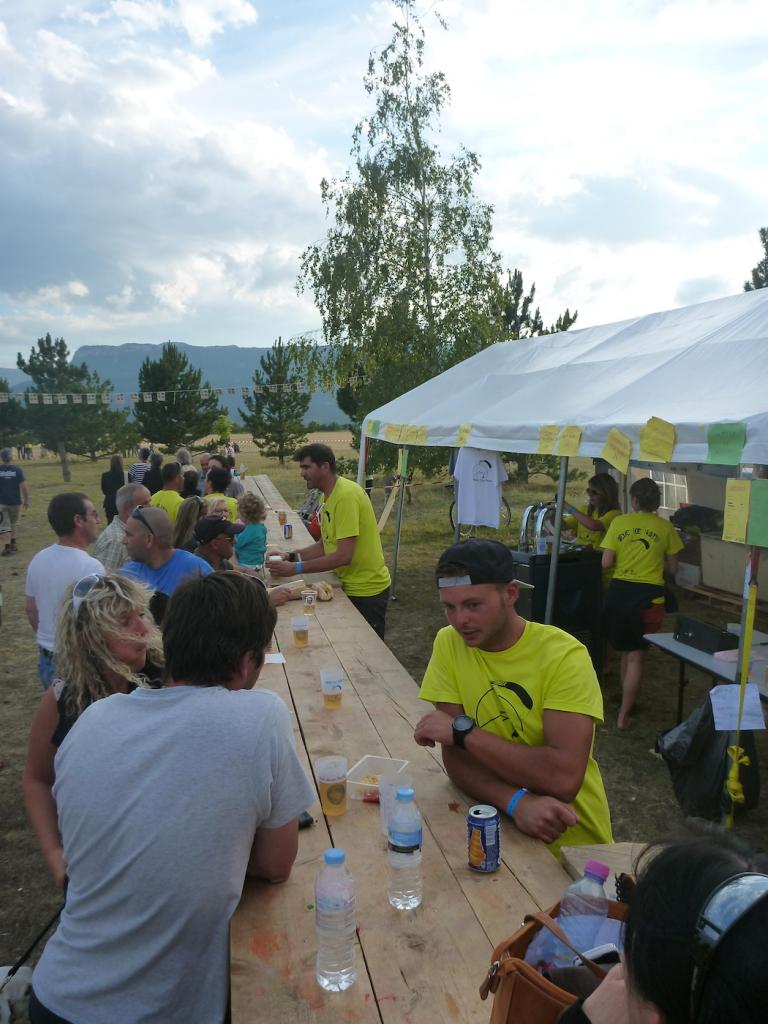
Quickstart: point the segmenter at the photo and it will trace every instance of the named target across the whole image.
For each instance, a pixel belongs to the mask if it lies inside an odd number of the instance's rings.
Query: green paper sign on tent
[[[752,546],[768,548],[768,480],[758,479],[752,481],[749,520],[747,535],[747,543]]]
[[[728,423],[715,423],[709,425],[707,435],[708,448],[707,463],[723,465],[739,465],[746,439],[746,424],[734,422]]]

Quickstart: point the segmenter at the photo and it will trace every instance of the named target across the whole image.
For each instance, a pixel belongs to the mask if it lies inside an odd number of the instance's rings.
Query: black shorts
[[[350,601],[379,636],[383,639],[385,631],[385,621],[391,588],[387,587],[384,591],[377,595],[362,597],[348,595]]]

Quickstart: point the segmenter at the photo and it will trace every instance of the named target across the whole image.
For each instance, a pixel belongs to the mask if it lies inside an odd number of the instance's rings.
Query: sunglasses
[[[143,513],[143,507],[139,505],[134,508],[131,514],[131,518],[137,520],[155,537],[155,532]]]
[[[709,896],[697,920],[693,953],[694,966],[691,983],[690,1012],[691,1021],[697,1019],[704,988],[717,948],[728,933],[757,903],[768,896],[768,874],[742,873],[724,881]]]
[[[79,614],[81,606],[93,589],[99,585],[112,590],[125,600],[131,600],[122,589],[117,579],[97,573],[92,573],[80,579],[73,587],[72,598],[73,609],[76,619]]]

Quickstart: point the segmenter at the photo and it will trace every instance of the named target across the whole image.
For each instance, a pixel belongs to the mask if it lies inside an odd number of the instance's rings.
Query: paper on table
[[[750,496],[749,520],[747,536],[748,543],[753,546],[768,547],[768,480],[760,479],[752,481]]]
[[[740,465],[742,452],[746,438],[746,424],[742,423],[727,422],[709,424],[707,435],[708,448],[707,463],[726,465]]]
[[[726,684],[713,687],[710,692],[716,731],[735,731],[738,726],[738,712],[740,687],[733,684]],[[741,725],[741,730],[764,730],[765,726],[758,688],[754,682],[746,685]]]
[[[612,426],[605,443],[601,455],[603,459],[611,464],[623,474],[627,473],[632,447],[631,439],[616,428]]]
[[[270,652],[265,655],[265,664],[285,664],[286,660],[283,654],[279,652]]]
[[[670,462],[675,445],[676,433],[674,425],[658,417],[651,417],[640,430],[640,452],[639,457],[640,461],[663,462]]]
[[[744,479],[728,479],[726,483],[726,491],[722,540],[746,544],[747,531],[750,509],[750,490],[752,481]]]

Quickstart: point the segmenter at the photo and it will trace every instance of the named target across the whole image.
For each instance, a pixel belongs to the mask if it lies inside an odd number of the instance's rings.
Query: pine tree
[[[8,382],[5,378],[0,378],[0,394],[8,396],[8,398],[0,401],[0,447],[10,447],[21,444],[25,439],[27,428],[26,411],[18,396],[11,396],[10,388]]]
[[[759,229],[759,236],[764,252],[764,257],[751,272],[751,281],[744,282],[744,291],[748,291],[760,289],[768,287],[768,228],[764,227]]]
[[[286,346],[279,337],[270,351],[260,358],[260,369],[255,370],[253,376],[253,387],[263,389],[262,393],[243,398],[248,411],[239,409],[245,429],[250,432],[255,443],[261,452],[269,458],[277,458],[281,466],[306,439],[304,420],[309,407],[310,397],[305,393],[297,372],[296,351],[290,346]],[[291,386],[286,391],[285,385]]]
[[[140,367],[138,381],[139,400],[135,404],[134,412],[142,437],[151,442],[164,445],[169,452],[183,445],[187,445],[211,433],[217,418],[223,411],[216,396],[212,392],[208,381],[202,382],[202,372],[192,367],[186,355],[170,341],[163,345],[160,358],[156,360],[147,357]],[[153,401],[144,401],[141,396],[145,393],[152,393]],[[200,389],[210,390],[207,399],[199,396]],[[165,394],[164,401],[157,401],[157,393]]]

